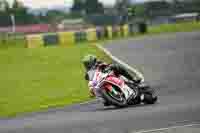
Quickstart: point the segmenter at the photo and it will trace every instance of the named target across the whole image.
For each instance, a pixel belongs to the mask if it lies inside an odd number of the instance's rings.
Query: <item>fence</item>
[[[121,37],[125,37],[132,36],[137,33],[145,33],[147,30],[145,25],[143,24],[142,26],[141,24],[137,25],[133,25],[129,24],[131,25],[112,26],[108,26],[95,28],[92,28],[84,30],[74,31],[62,32],[48,33],[36,34],[30,35],[26,35],[24,39],[26,44],[25,43],[25,47],[30,48],[44,47],[51,46],[58,46],[56,45],[63,46],[68,46],[78,44],[84,42],[94,42],[100,40],[109,39],[113,39]]]
[[[47,32],[52,31],[52,29],[50,25],[48,24],[33,24],[33,25],[17,26],[15,28],[15,32],[18,33],[43,33]],[[11,33],[12,31],[12,27],[0,27],[0,33],[6,33],[4,32]]]

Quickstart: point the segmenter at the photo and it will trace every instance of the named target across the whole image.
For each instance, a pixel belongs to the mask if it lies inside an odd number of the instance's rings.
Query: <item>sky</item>
[[[54,6],[67,5],[70,7],[72,5],[72,1],[74,0],[49,0],[51,1],[47,0],[18,0],[21,1],[27,6],[33,8],[46,8]],[[115,0],[98,0],[105,4],[113,5],[115,2]],[[147,0],[132,0],[135,1],[149,1]],[[13,0],[7,0],[11,3],[12,3]]]

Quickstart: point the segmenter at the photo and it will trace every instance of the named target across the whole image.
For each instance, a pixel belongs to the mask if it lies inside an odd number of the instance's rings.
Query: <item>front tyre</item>
[[[112,105],[116,106],[117,107],[121,107],[119,108],[123,107],[126,107],[127,105],[127,101],[123,95],[116,95],[109,91],[105,89],[102,89],[102,97]]]

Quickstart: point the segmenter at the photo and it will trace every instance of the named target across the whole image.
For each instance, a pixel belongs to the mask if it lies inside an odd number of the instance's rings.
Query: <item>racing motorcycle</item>
[[[106,72],[96,71],[96,84],[95,88],[99,93],[103,99],[111,105],[118,107],[125,107],[129,105],[134,105],[143,103],[146,104],[154,104],[157,100],[157,96],[155,90],[149,86],[144,84],[145,83],[135,83],[131,81],[129,81],[124,77],[122,76],[118,77],[113,74],[112,70],[108,72]]]

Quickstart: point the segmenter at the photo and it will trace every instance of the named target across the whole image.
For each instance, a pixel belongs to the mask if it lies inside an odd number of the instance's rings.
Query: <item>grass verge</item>
[[[184,23],[168,24],[164,24],[157,26],[152,26],[148,27],[148,32],[144,34],[136,33],[134,35],[125,37],[116,37],[112,39],[108,40],[101,40],[97,42],[100,42],[98,43],[103,45],[108,43],[114,41],[129,39],[138,37],[142,37],[154,35],[164,34],[168,33],[185,32],[200,31],[200,22],[184,22]]]
[[[10,38],[12,37],[7,38],[5,37],[0,37],[0,49],[7,49],[10,48],[8,49],[13,48],[25,48],[26,46],[26,41],[24,37],[25,36],[21,36],[19,37],[14,37]]]
[[[86,44],[81,44],[81,45],[68,48],[55,47],[32,49],[0,49],[0,84],[1,82],[0,91],[0,117],[9,117],[21,113],[37,111],[42,109],[46,109],[52,107],[63,106],[80,102],[90,100],[88,93],[87,83],[84,79],[84,69],[81,63],[81,58],[86,54],[96,54],[100,58],[110,63],[110,59],[94,46]]]
[[[197,22],[188,22],[186,23],[169,24],[164,24],[159,26],[155,26],[149,27],[149,33],[147,34],[156,34],[165,33],[180,32],[185,32],[196,31],[200,30],[200,21],[199,23]]]

